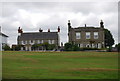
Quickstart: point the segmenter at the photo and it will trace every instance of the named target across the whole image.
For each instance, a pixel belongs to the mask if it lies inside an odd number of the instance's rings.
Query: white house
[[[0,51],[4,50],[2,48],[6,43],[7,45],[7,38],[9,37],[1,32],[1,26],[0,28]]]

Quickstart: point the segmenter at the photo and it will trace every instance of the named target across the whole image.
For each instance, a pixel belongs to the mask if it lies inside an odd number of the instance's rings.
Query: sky
[[[41,28],[43,29],[43,32],[47,32],[48,28],[49,29],[54,32],[56,32],[58,27],[59,25],[61,30],[60,35],[60,41],[64,43],[68,42],[68,29],[67,24],[69,19],[70,20],[73,28],[77,27],[81,27],[85,25],[90,26],[99,27],[100,20],[103,20],[105,28],[109,29],[111,32],[115,40],[115,43],[118,43],[118,2],[112,2],[96,1],[92,2],[88,1],[84,2],[57,2],[59,1],[53,2],[13,2],[9,2],[5,1],[7,2],[0,2],[0,25],[2,28],[2,32],[10,37],[8,39],[8,45],[17,44],[17,40],[18,32],[17,33],[18,27],[21,27],[23,30],[23,32],[38,32],[40,27]]]

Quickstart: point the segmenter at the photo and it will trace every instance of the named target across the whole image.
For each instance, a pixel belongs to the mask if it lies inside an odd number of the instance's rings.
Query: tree
[[[111,45],[114,45],[114,39],[111,33],[108,29],[104,29],[105,41],[105,47],[107,47],[108,45],[109,48],[113,46]]]
[[[43,48],[46,50],[48,50],[49,43],[47,42],[46,42],[42,44]]]
[[[52,50],[56,47],[55,44],[49,44],[48,46],[48,50]]]
[[[78,45],[73,45],[73,51],[80,51],[80,47],[79,49]]]
[[[8,51],[11,50],[10,46],[6,44],[4,45],[6,46],[3,46],[4,51]]]
[[[117,47],[118,52],[120,52],[120,43],[119,43],[114,47]]]
[[[21,50],[22,45],[19,45],[15,46],[14,50],[17,51]]]
[[[65,43],[65,48],[64,46],[65,51],[72,51],[72,44],[70,43]]]
[[[79,51],[80,49],[78,46],[70,43],[65,43],[65,45],[64,50],[67,51]]]

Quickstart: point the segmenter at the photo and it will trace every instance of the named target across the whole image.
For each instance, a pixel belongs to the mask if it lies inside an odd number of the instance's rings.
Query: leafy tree
[[[46,42],[41,45],[43,46],[45,50],[48,50],[48,46],[49,46],[48,42]]]
[[[107,47],[108,45],[109,48],[113,46],[111,45],[114,45],[114,39],[111,33],[108,29],[104,29],[105,41],[105,47]]]
[[[119,43],[114,47],[117,47],[118,52],[120,52],[120,43]]]
[[[52,50],[56,47],[55,44],[49,44],[48,46],[48,50]]]
[[[16,50],[14,51],[17,51],[21,50],[22,45],[18,45],[17,46],[16,45],[14,49]]]
[[[70,43],[65,43],[65,48],[64,46],[65,51],[79,51],[80,49],[78,46]]]
[[[72,51],[72,44],[70,43],[65,43],[64,49],[66,50],[64,51]]]
[[[73,51],[79,51],[80,49],[77,45],[73,45]]]
[[[43,45],[41,44],[36,44],[32,45],[32,50],[36,50],[37,49],[41,46]]]
[[[10,46],[6,44],[3,46],[4,51],[8,51],[11,50]]]

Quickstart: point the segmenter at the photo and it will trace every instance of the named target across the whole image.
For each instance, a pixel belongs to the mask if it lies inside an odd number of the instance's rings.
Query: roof
[[[75,31],[96,31],[103,30],[103,28],[99,27],[90,27],[86,26],[88,27],[83,27],[71,28],[72,29]]]
[[[18,37],[20,41],[21,40],[28,40],[39,39],[43,40],[42,39],[46,40],[44,39],[58,39],[58,32],[34,32],[30,33],[22,33],[21,36]]]
[[[5,37],[9,37],[8,36],[0,32],[0,36],[1,35]]]

